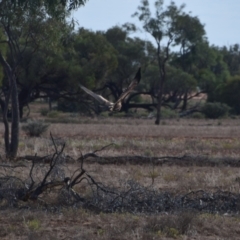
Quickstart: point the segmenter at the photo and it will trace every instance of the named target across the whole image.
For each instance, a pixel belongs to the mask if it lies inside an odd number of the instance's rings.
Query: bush
[[[168,108],[162,108],[161,111],[161,118],[166,119],[173,119],[178,118],[178,113],[175,112],[175,111]]]
[[[137,103],[141,103],[142,102],[142,98],[141,95],[137,95],[131,99],[131,102]]]
[[[193,118],[197,119],[201,119],[205,118],[204,114],[199,112],[195,112],[190,116]]]
[[[47,116],[47,115],[49,112],[50,111],[46,108],[42,108],[40,111],[41,115],[43,116]]]
[[[206,117],[211,119],[215,119],[226,116],[228,115],[230,108],[228,105],[218,102],[207,102],[202,108],[202,112]]]
[[[224,84],[219,88],[219,100],[224,103],[225,103],[232,108],[234,114],[240,114],[240,93],[239,95],[240,89],[240,76],[236,76],[232,77]]]
[[[27,135],[31,137],[38,137],[42,134],[48,129],[49,125],[50,124],[46,124],[40,121],[31,121],[33,120],[30,121],[26,124],[22,126],[22,130],[25,132],[26,132]]]
[[[55,118],[59,117],[60,112],[58,111],[53,110],[55,111],[51,111],[46,115],[50,118]]]
[[[146,231],[148,231],[156,233],[171,238],[177,238],[181,235],[186,234],[192,229],[193,223],[194,221],[197,222],[197,217],[196,213],[192,212],[186,212],[179,212],[174,215],[158,216],[154,216],[150,218],[146,225]]]

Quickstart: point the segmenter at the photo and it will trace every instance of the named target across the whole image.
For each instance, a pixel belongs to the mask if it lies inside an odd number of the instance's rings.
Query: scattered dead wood
[[[0,202],[2,201],[11,206],[18,206],[19,201],[27,202],[30,201],[41,201],[41,196],[45,194],[50,195],[52,192],[57,191],[57,198],[61,197],[62,203],[69,205],[76,203],[80,201],[84,201],[84,198],[74,190],[74,186],[79,185],[83,180],[87,181],[90,186],[105,192],[103,187],[97,182],[94,179],[83,167],[85,159],[89,157],[95,157],[97,152],[101,151],[110,146],[111,144],[106,146],[91,153],[88,153],[84,155],[81,153],[79,158],[73,161],[79,163],[79,168],[76,169],[71,176],[66,176],[63,167],[66,162],[66,158],[64,154],[65,143],[59,148],[56,144],[52,135],[50,134],[53,145],[55,150],[53,154],[41,157],[37,156],[27,156],[23,158],[19,158],[18,160],[31,160],[31,165],[27,179],[23,179],[19,177],[11,176],[9,171],[5,171],[5,169],[19,169],[28,165],[23,164],[0,164],[0,168],[2,168],[5,173],[0,179]],[[44,173],[40,176],[37,176],[37,172],[41,171]],[[45,205],[49,203],[44,202]]]
[[[148,213],[171,212],[182,210],[201,211],[215,213],[238,213],[240,210],[240,194],[222,191],[210,192],[202,190],[190,192],[186,194],[180,193],[176,194],[169,192],[154,189],[153,185],[149,187],[145,187],[134,181],[130,180],[121,182],[117,188],[113,186],[106,186],[94,179],[86,169],[84,163],[90,163],[97,162],[100,164],[110,164],[108,163],[121,164],[127,163],[136,164],[176,164],[186,166],[187,164],[205,166],[215,166],[218,164],[223,164],[239,166],[239,161],[226,159],[220,163],[207,158],[200,159],[196,157],[185,156],[179,157],[162,157],[158,158],[154,157],[130,156],[118,157],[101,157],[96,154],[102,151],[111,145],[108,145],[91,153],[84,154],[80,153],[80,157],[76,160],[70,159],[80,166],[69,175],[65,171],[68,160],[64,155],[65,144],[57,146],[52,135],[50,135],[54,148],[54,154],[43,157],[34,156],[27,158],[32,162],[9,164],[0,164],[1,173],[0,178],[0,209],[4,209],[7,207],[20,207],[22,203],[36,202],[47,210],[53,206],[57,208],[64,206],[73,206],[86,208],[96,212],[117,212]],[[84,195],[80,192],[76,191],[76,187],[84,183],[88,186],[91,191],[88,195]],[[29,172],[28,176],[17,177],[16,171],[21,171],[21,169],[29,167]],[[49,159],[46,163],[45,159]]]
[[[164,165],[173,166],[171,165],[184,166],[195,166],[206,167],[204,166],[213,167],[223,166],[236,167],[240,167],[240,161],[239,159],[229,158],[213,158],[206,156],[192,156],[184,155],[179,157],[175,156],[150,157],[138,156],[119,156],[115,157],[107,156],[89,156],[89,159],[87,159],[87,163],[111,164],[127,164],[125,163],[131,164],[146,165],[144,164]]]
[[[108,145],[101,149],[95,151],[91,153],[88,153],[82,156],[86,163],[91,164],[96,163],[105,165],[106,164],[120,164],[118,165],[124,164],[143,165],[147,164],[162,165],[166,165],[170,166],[174,165],[181,166],[195,166],[206,167],[204,166],[213,167],[223,166],[236,167],[240,167],[240,160],[233,158],[225,158],[227,157],[221,158],[213,158],[210,156],[193,156],[187,155],[179,156],[170,156],[152,157],[140,156],[136,155],[130,156],[100,156],[96,154],[99,150],[100,151],[111,145]],[[28,155],[24,156],[18,158],[18,160],[25,160],[32,161],[36,163],[49,163],[52,157],[51,155],[42,157],[38,156],[32,156]],[[66,163],[75,163],[76,160],[69,156],[64,156]]]
[[[193,211],[199,212],[218,213],[224,214],[225,213],[238,214],[240,210],[240,194],[233,193],[219,190],[215,192],[209,192],[202,190],[190,192],[186,194],[181,194],[175,195],[169,192],[165,192],[157,191],[151,188],[144,187],[133,181],[128,181],[124,183],[121,191],[112,193],[111,191],[104,191],[99,190],[93,198],[89,201],[85,202],[84,207],[92,209],[95,211],[112,212],[149,213],[153,214],[163,212]]]

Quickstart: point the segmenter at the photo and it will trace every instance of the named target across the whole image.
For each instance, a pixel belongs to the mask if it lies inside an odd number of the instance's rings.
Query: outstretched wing
[[[141,67],[140,67],[137,72],[134,78],[130,84],[125,91],[121,94],[119,98],[115,104],[120,102],[124,100],[131,92],[139,83],[141,78]]]
[[[109,107],[113,106],[113,103],[109,101],[100,95],[99,95],[95,93],[83,86],[79,84],[79,85],[81,88],[82,89],[88,94],[92,96],[94,98],[101,104],[106,106]]]

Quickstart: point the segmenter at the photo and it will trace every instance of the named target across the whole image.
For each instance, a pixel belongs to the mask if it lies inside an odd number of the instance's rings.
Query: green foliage
[[[201,119],[205,118],[205,115],[203,113],[199,112],[194,112],[191,116],[192,118],[197,119]]]
[[[28,101],[33,101],[37,98],[41,97],[39,93],[56,96],[60,95],[63,90],[72,92],[75,86],[77,86],[79,80],[77,77],[81,68],[76,66],[80,65],[74,59],[77,55],[74,50],[74,22],[68,22],[66,18],[69,14],[69,9],[76,8],[84,4],[87,0],[59,1],[54,0],[52,1],[47,0],[41,1],[37,0],[29,1],[4,1],[0,2],[0,13],[1,17],[0,29],[5,29],[4,35],[7,35],[7,39],[12,39],[8,43],[12,46],[8,49],[7,60],[12,68],[18,66],[17,76],[19,84],[19,102],[20,108]],[[0,70],[0,79],[1,77],[1,68]]]
[[[60,99],[58,102],[58,108],[57,106],[58,111],[74,113],[79,112],[83,113],[87,113],[88,112],[89,114],[88,108],[85,103],[75,101],[71,101],[64,99]]]
[[[131,102],[138,103],[142,102],[142,98],[141,95],[138,95],[134,96],[132,99],[131,97]]]
[[[201,110],[204,115],[208,118],[215,119],[223,117],[228,115],[230,108],[228,105],[218,102],[207,102],[202,108]]]
[[[218,84],[220,84],[224,82],[230,77],[230,73],[229,72],[228,67],[225,61],[224,61],[222,53],[220,52],[218,48],[214,47],[212,47],[212,51],[214,51],[215,55],[215,63],[213,67],[212,65],[212,71],[215,75],[218,81]]]
[[[23,53],[21,53],[22,59],[19,65],[19,69],[22,69],[19,71],[18,78],[22,89],[29,89],[29,91],[39,91],[39,88],[42,88],[41,92],[44,92],[47,87],[47,95],[51,89],[51,88],[55,88],[55,94],[64,89],[68,90],[73,83],[71,76],[75,70],[72,66],[73,66],[72,61],[65,56],[69,53],[70,49],[64,46],[64,42],[67,35],[71,34],[71,28],[65,23],[54,20],[55,19],[47,20],[42,19],[38,21],[38,26],[34,26],[32,33],[37,36],[37,40],[36,44],[38,44],[37,51],[35,52],[35,47],[33,44],[29,43],[27,47]],[[48,40],[43,40],[46,38]]]
[[[224,47],[219,49],[220,52],[222,53],[224,61],[225,61],[228,67],[229,73],[230,71],[231,76],[240,75],[240,46],[239,44],[235,44],[231,46],[228,47],[230,48]]]
[[[58,118],[60,114],[60,112],[55,110],[51,111],[46,115],[50,118]]]
[[[66,33],[65,28],[61,27],[68,24],[66,18],[69,14],[69,10],[76,8],[86,2],[86,0],[75,0],[71,1],[65,0],[61,1],[55,0],[34,0],[30,1],[22,0],[2,0],[0,3],[0,40],[2,45],[4,39],[1,34],[3,33],[7,41],[8,51],[7,59],[0,47],[0,61],[7,73],[4,84],[1,84],[4,90],[4,96],[1,100],[1,108],[7,110],[9,107],[9,102],[11,102],[12,116],[11,130],[12,134],[9,136],[9,124],[4,124],[5,128],[5,145],[6,155],[14,159],[17,154],[19,138],[19,120],[23,112],[23,107],[36,98],[42,97],[40,95],[45,93],[49,95],[52,90],[49,90],[49,80],[47,72],[40,68],[39,70],[30,74],[26,73],[31,69],[26,67],[31,62],[31,58],[38,50],[40,55],[43,44],[46,51],[50,51],[55,54],[59,52],[58,43],[64,39],[63,35]],[[21,69],[20,64],[26,49],[27,49],[31,56],[25,64],[25,68]],[[45,84],[44,88],[39,88],[40,74],[45,77]],[[21,74],[31,76],[26,81],[23,75],[21,80]],[[3,78],[2,69],[0,69],[0,82]],[[49,64],[47,57],[43,57],[45,63]],[[54,90],[55,97],[58,89]],[[35,81],[32,85],[30,79]],[[50,73],[56,73],[51,69]],[[60,84],[55,82],[55,86]],[[31,131],[27,132],[31,135]],[[39,67],[38,62],[36,67]]]
[[[167,67],[167,71],[166,82],[164,90],[165,95],[166,94],[170,94],[177,91],[180,95],[181,94],[187,91],[189,92],[196,91],[197,84],[197,80],[190,74],[179,69],[171,67]]]
[[[47,115],[49,112],[50,111],[46,108],[42,108],[40,111],[41,115],[43,116],[47,116]]]
[[[146,69],[144,73],[144,76],[142,80],[143,88],[148,90],[157,88],[157,84],[159,80],[159,70],[157,64],[150,64]]]
[[[188,49],[187,49],[180,55],[176,53],[173,54],[172,65],[179,68],[179,67],[190,74],[196,79],[199,89],[203,92],[207,93],[210,101],[216,101],[214,93],[215,89],[221,84],[229,77],[229,73],[227,65],[224,61],[221,53],[218,48],[209,45],[208,41],[202,40],[204,41],[199,41],[195,43]]]
[[[153,18],[150,9],[150,5],[148,0],[142,0],[137,12],[133,16],[137,16],[139,20],[143,22],[143,26],[144,30],[150,33],[155,39],[159,43],[165,38],[172,40],[172,44],[176,45],[180,45],[184,51],[191,46],[196,43],[203,40],[205,34],[204,25],[200,23],[199,19],[197,17],[193,17],[183,11],[185,5],[182,5],[179,7],[172,1],[168,6],[164,8],[164,0],[159,0],[155,1],[155,15]]]
[[[195,17],[191,16],[185,13],[181,14],[182,13],[175,15],[175,20],[173,23],[173,28],[176,33],[175,42],[178,46],[179,44],[185,49],[190,47],[203,40],[206,33],[205,34],[204,26],[196,16]]]
[[[104,32],[95,32],[82,28],[75,31],[73,22],[68,23],[65,18],[69,13],[66,9],[72,9],[84,4],[87,0],[63,1],[36,0],[32,1],[9,1],[3,0],[0,4],[1,17],[5,14],[6,18],[2,18],[2,23],[9,23],[15,41],[19,47],[20,53],[12,56],[6,44],[0,44],[0,51],[7,56],[10,65],[17,59],[21,59],[18,68],[18,84],[20,106],[27,101],[32,101],[44,94],[55,100],[62,96],[70,101],[59,101],[58,110],[72,112],[87,112],[86,106],[82,103],[75,103],[70,100],[76,100],[77,87],[79,82],[90,89],[105,88],[101,91],[105,97],[113,101],[118,98],[124,88],[128,85],[137,66],[141,65],[143,70],[143,77],[137,89],[148,92],[156,97],[162,77],[159,70],[159,63],[164,62],[166,72],[163,97],[170,104],[175,103],[174,108],[181,106],[181,100],[198,89],[208,94],[208,101],[217,101],[226,103],[233,108],[236,113],[240,113],[239,99],[237,97],[237,86],[231,86],[230,82],[226,82],[230,75],[238,74],[240,70],[240,52],[238,44],[228,47],[219,48],[214,46],[210,46],[206,39],[204,27],[197,17],[184,12],[184,5],[178,7],[173,1],[166,7],[162,0],[155,1],[155,14],[151,13],[150,1],[142,0],[135,15],[143,24],[143,28],[153,36],[157,43],[157,48],[151,42],[134,37],[130,37],[130,33],[136,31],[136,27],[132,24],[126,24],[121,27],[117,26],[111,28]],[[0,31],[0,40],[6,40],[6,33]],[[0,65],[0,85],[4,75]],[[170,57],[165,62],[167,50]],[[156,56],[159,45],[161,50]],[[3,84],[6,88],[7,84],[4,80]],[[35,39],[28,38],[31,34]],[[139,98],[132,101],[139,102]],[[24,3],[26,8],[21,8]],[[85,94],[79,97],[85,98]]]
[[[46,132],[49,126],[49,124],[46,124],[40,121],[31,121],[33,120],[30,121],[26,124],[22,126],[22,129],[28,136],[33,137],[39,137],[45,132]]]
[[[216,78],[215,74],[210,70],[206,68],[205,69],[201,69],[198,73],[197,77],[198,81],[198,85],[200,89],[208,93],[212,92],[216,86],[217,81]]]
[[[70,0],[72,1],[64,0],[59,1],[57,0],[46,0],[42,1],[38,0],[30,0],[32,1],[24,0],[12,0],[8,2],[11,2],[12,4],[12,8],[23,7],[33,10],[39,7],[44,7],[48,10],[48,14],[50,14],[50,13],[55,16],[58,16],[59,12],[59,9],[64,8],[65,8],[70,11],[71,10],[77,9],[79,7],[83,5],[88,1],[86,0]]]
[[[188,14],[183,11],[185,6],[186,5],[177,6],[172,0],[168,6],[164,6],[164,0],[159,0],[155,1],[155,14],[153,17],[150,8],[149,0],[142,0],[137,12],[132,16],[136,16],[143,24],[143,29],[153,36],[157,45],[156,53],[157,59],[158,75],[157,73],[158,78],[151,90],[153,93],[156,92],[158,104],[155,124],[159,124],[160,120],[162,99],[166,100],[166,96],[172,98],[167,101],[175,102],[177,106],[182,100],[184,95],[184,100],[187,99],[188,94],[192,92],[196,88],[197,84],[193,71],[190,71],[191,67],[191,62],[188,56],[194,46],[198,43],[204,41],[205,35],[204,25],[200,23],[199,19]],[[166,69],[171,58],[174,60],[179,63],[175,65],[182,69],[181,75],[175,74],[171,78],[170,74],[167,80]],[[178,53],[175,55],[175,59],[171,57],[172,46],[179,49]],[[182,106],[182,110],[185,110],[187,106],[187,102],[185,100]],[[172,83],[167,83],[170,78]]]
[[[76,102],[69,101],[67,100],[61,99],[58,101],[58,105],[57,107],[58,111],[67,112],[77,112],[79,110],[78,107],[78,103]]]
[[[219,101],[220,101],[227,104],[228,105],[233,109],[234,113],[239,114],[240,114],[240,76],[235,76],[233,77],[232,77],[225,83],[220,86],[218,90],[218,95]]]
[[[172,110],[168,108],[162,108],[161,113],[161,117],[164,119],[174,119],[178,117],[178,113],[177,112]]]
[[[31,219],[33,220],[29,220],[27,223],[27,227],[28,225],[29,230],[34,231],[35,231],[39,230],[41,226],[41,222],[37,219]]]
[[[114,72],[111,76],[110,81],[114,83],[117,88],[117,90],[114,97],[117,98],[121,93],[122,89],[126,87],[129,84],[130,78],[140,64],[142,66],[149,64],[147,63],[151,60],[148,54],[152,46],[153,45],[149,42],[144,41],[138,38],[129,38],[129,32],[123,27],[121,28],[116,26],[107,30],[107,31],[104,35],[106,38],[112,45],[115,49],[117,53],[117,57],[118,65]],[[142,89],[142,82],[143,78],[142,77],[139,88]]]
[[[105,79],[117,66],[117,53],[111,44],[110,44],[102,33],[95,33],[91,31],[81,28],[78,32],[74,37],[74,49],[76,53],[75,60],[75,64],[80,65],[81,69],[76,77],[81,80],[81,83],[91,88],[97,85],[102,85],[101,82],[105,80]]]

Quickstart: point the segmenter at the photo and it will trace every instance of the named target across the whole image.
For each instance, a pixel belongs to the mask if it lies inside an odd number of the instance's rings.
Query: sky
[[[184,3],[186,6],[184,11],[187,13],[191,12],[191,16],[197,16],[202,24],[204,24],[206,33],[209,43],[220,47],[225,46],[229,46],[237,43],[240,44],[240,0],[173,0],[179,6]],[[104,31],[116,25],[120,26],[128,22],[133,23],[138,27],[141,28],[141,24],[136,17],[134,18],[130,16],[136,12],[137,8],[140,4],[141,0],[88,0],[85,6],[80,8],[73,13],[72,16],[78,23],[77,27],[83,27],[95,31],[99,30]],[[153,41],[150,35],[143,31],[139,31],[136,36],[137,36],[144,40],[148,40]],[[151,7],[152,13],[154,13],[154,4],[155,0],[149,0]],[[169,5],[171,0],[164,0],[165,5]],[[133,38],[136,35],[132,35]]]

